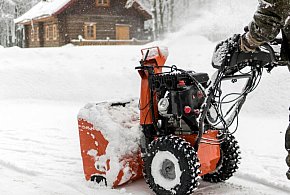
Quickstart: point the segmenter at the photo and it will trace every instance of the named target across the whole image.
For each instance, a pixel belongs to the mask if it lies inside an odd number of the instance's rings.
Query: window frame
[[[45,39],[48,41],[50,37],[48,36],[50,35],[49,30],[49,25],[46,25],[45,28]]]
[[[34,30],[35,32],[34,27],[31,28],[31,34],[30,32],[31,37],[31,41],[34,42],[34,37],[35,33]]]
[[[38,26],[36,27],[35,36],[37,41],[41,40],[39,38],[39,27]]]
[[[53,26],[52,25],[48,25],[49,27],[49,39],[52,39],[53,41]]]
[[[58,38],[58,33],[57,26],[58,25],[54,24],[52,26],[52,36],[53,40],[57,40]]]
[[[94,22],[85,22],[84,25],[84,39],[89,40],[96,40],[96,23]],[[89,32],[88,26],[89,28],[93,28],[89,30],[93,30],[89,33],[93,32],[92,33],[92,37],[91,34],[87,33]]]

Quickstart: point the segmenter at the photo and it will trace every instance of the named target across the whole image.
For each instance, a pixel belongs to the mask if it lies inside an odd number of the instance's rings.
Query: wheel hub
[[[179,161],[176,157],[175,155],[168,151],[158,151],[152,160],[151,167],[150,165],[152,177],[154,178],[154,182],[163,188],[167,190],[170,190],[179,184],[180,184],[180,180],[182,173],[181,169],[180,168]]]
[[[162,164],[161,171],[160,169],[160,174],[165,178],[170,180],[174,180],[176,178],[175,167],[174,163],[168,159],[165,159]]]

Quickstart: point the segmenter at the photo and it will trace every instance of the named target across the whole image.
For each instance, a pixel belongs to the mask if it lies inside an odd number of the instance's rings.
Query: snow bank
[[[139,61],[141,58],[140,46],[109,46],[107,47],[70,47],[52,48],[30,49],[10,48],[0,49],[0,76],[1,80],[0,85],[0,99],[41,99],[62,101],[93,102],[106,100],[133,97],[138,97],[139,93],[139,77],[134,67],[139,65]]]

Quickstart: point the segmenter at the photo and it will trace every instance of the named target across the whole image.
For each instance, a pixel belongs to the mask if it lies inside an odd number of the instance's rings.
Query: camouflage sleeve
[[[250,23],[249,27],[250,33],[251,38],[256,41],[256,45],[260,45],[261,43],[270,41],[274,39],[279,33],[280,29],[282,29],[283,28],[288,17],[290,12],[290,0],[259,0],[259,4],[258,9],[254,15],[254,20]]]

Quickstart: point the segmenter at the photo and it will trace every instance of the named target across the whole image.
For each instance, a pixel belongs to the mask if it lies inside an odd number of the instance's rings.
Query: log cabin
[[[16,23],[24,26],[25,47],[53,47],[62,46],[71,43],[79,45],[129,44],[138,44],[148,42],[148,35],[146,36],[144,25],[145,21],[152,19],[152,15],[141,3],[136,0],[42,0],[27,12],[15,20]]]

